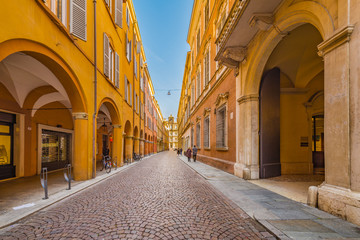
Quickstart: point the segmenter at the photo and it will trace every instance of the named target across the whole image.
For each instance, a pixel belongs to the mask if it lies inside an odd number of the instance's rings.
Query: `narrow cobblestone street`
[[[0,239],[274,239],[266,230],[218,192],[196,173],[179,160],[173,152],[165,152],[144,160],[130,169],[115,175],[111,178],[22,220],[16,224],[0,230]]]

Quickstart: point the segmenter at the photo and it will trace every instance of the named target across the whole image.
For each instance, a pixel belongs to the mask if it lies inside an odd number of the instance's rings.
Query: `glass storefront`
[[[16,122],[16,118],[15,115],[6,113],[0,112],[0,179],[4,179],[8,178],[15,177],[15,167],[13,163],[13,126]]]
[[[47,166],[48,171],[50,171],[64,168],[66,164],[71,163],[71,134],[69,133],[60,132],[42,129],[42,144],[41,148],[42,152],[41,156],[42,168]]]

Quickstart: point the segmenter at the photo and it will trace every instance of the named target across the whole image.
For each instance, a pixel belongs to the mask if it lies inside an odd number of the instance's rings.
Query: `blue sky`
[[[171,114],[176,117],[181,90],[184,69],[187,51],[189,51],[189,46],[186,41],[193,2],[193,0],[133,0],[133,1],[145,52],[147,58],[147,62],[152,81],[155,89],[155,96],[160,106],[164,118],[166,118]],[[167,94],[169,89],[179,89],[172,92],[170,96]]]

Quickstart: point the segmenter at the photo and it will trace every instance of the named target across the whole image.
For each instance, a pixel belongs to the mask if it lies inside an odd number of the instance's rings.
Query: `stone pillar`
[[[358,150],[360,146],[359,138],[360,130],[358,126],[356,129],[358,119],[354,118],[359,97],[358,88],[358,76],[351,77],[350,73],[358,68],[358,65],[351,67],[351,61],[359,58],[358,53],[359,47],[352,50],[351,45],[350,37],[355,27],[350,25],[337,30],[333,35],[318,46],[320,55],[324,56],[325,82],[324,87],[325,103],[325,183],[320,186],[318,204],[321,209],[360,225],[360,183],[359,179],[360,169],[356,167],[356,162],[359,162]]]
[[[114,129],[113,130],[113,146],[112,157],[114,160],[116,156],[117,160],[117,164],[118,166],[122,166],[123,165],[122,148],[122,137],[121,126],[119,125],[113,125]]]
[[[234,171],[235,175],[245,179],[259,179],[259,101],[257,93],[252,95],[246,95],[241,97],[237,100],[240,106],[239,111],[239,116],[237,119],[239,128],[236,133],[241,135],[238,138],[238,158],[236,163],[234,167]]]
[[[91,137],[88,136],[88,113],[73,113],[74,121],[74,155],[73,153],[74,158],[72,162],[73,166],[73,172],[74,180],[79,181],[85,180],[89,179],[91,175],[92,163],[92,158],[90,157],[88,149],[89,141],[91,141]]]

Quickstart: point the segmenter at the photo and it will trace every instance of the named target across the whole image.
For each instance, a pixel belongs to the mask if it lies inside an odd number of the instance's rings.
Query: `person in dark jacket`
[[[191,155],[192,151],[191,151],[190,147],[189,147],[186,152],[185,154],[188,158],[188,162],[190,162]]]
[[[196,162],[197,151],[198,149],[197,150],[196,146],[195,144],[192,150],[194,163],[195,162]]]

